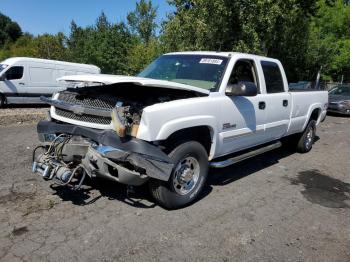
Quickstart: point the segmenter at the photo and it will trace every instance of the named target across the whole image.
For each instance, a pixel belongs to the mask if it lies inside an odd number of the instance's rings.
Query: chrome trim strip
[[[223,168],[239,162],[255,156],[272,150],[281,147],[282,143],[279,141],[276,142],[276,143],[269,145],[265,147],[254,150],[250,152],[245,153],[241,155],[227,159],[223,161],[216,162],[212,162],[210,163],[210,167],[217,168]]]
[[[258,133],[265,131],[264,129],[258,129],[260,130],[256,130],[252,132],[248,132],[240,134],[238,134],[226,137],[223,138],[223,142],[228,142],[226,141],[231,140],[237,138],[246,136]]]

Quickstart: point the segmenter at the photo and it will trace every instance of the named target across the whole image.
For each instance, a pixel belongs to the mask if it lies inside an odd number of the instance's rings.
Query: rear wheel
[[[189,141],[177,146],[169,155],[173,162],[174,166],[170,179],[166,182],[157,180],[151,180],[149,183],[151,192],[153,196],[159,204],[169,209],[175,209],[183,207],[195,201],[200,194],[204,186],[208,173],[208,156],[204,147],[199,143],[195,141]]]
[[[6,100],[4,95],[0,94],[0,108],[3,108],[5,105]]]
[[[297,142],[297,152],[302,153],[306,153],[310,151],[314,142],[316,134],[316,121],[311,119],[304,131],[299,138]]]

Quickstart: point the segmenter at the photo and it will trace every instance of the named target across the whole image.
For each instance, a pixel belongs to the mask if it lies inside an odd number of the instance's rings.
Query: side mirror
[[[6,79],[6,74],[4,74],[0,76],[0,81],[5,81]]]
[[[236,84],[231,84],[227,85],[226,90],[226,95],[231,96],[255,96],[258,94],[258,90],[256,85],[252,82],[239,82]]]

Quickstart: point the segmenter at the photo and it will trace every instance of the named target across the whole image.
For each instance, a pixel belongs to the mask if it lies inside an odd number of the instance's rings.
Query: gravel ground
[[[328,117],[318,130],[319,139],[310,153],[301,155],[282,148],[222,170],[211,170],[209,181],[202,199],[191,206],[177,211],[166,211],[152,202],[145,188],[138,188],[132,196],[127,196],[125,186],[102,181],[86,184],[81,192],[73,193],[64,188],[54,186],[31,173],[31,152],[37,141],[34,125],[0,126],[0,260],[7,261],[194,261],[350,261],[350,118]]]
[[[49,108],[45,106],[30,107],[26,106],[21,106],[13,107],[9,106],[6,108],[0,108],[0,126],[19,125],[31,123],[35,123],[42,119],[44,119]]]

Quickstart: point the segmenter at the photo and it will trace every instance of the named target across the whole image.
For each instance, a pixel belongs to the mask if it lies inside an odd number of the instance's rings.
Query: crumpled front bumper
[[[91,144],[88,148],[82,162],[90,177],[100,176],[114,180],[125,184],[134,185],[140,185],[148,179],[153,178],[165,181],[168,181],[173,168],[173,164],[170,158],[159,148],[145,141],[131,137],[126,139],[120,137],[112,130],[100,130],[84,127],[50,121],[40,121],[37,126],[37,130],[40,142],[49,142],[54,137],[60,134],[65,134],[75,136],[79,136],[91,140]]]

